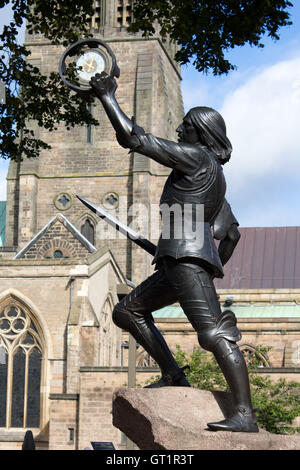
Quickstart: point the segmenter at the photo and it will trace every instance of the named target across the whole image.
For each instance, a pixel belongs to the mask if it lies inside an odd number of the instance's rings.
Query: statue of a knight
[[[178,301],[197,334],[200,346],[213,353],[229,386],[234,402],[234,411],[232,416],[219,422],[207,423],[210,430],[258,432],[257,422],[251,402],[248,373],[244,358],[236,342],[241,339],[234,312],[227,310],[222,312],[213,282],[213,278],[223,278],[223,266],[231,256],[240,236],[238,225],[225,198],[226,185],[222,167],[230,159],[232,148],[227,136],[224,120],[218,112],[208,107],[195,107],[188,112],[177,129],[178,142],[169,141],[147,133],[121,110],[115,97],[117,85],[115,80],[103,72],[92,78],[90,83],[94,93],[100,100],[115,130],[118,142],[124,147],[144,155],[172,169],[164,187],[160,202],[161,206],[179,204],[184,212],[184,206],[192,207],[189,216],[194,217],[200,204],[204,208],[203,237],[195,237],[183,230],[180,237],[175,236],[178,230],[176,217],[170,219],[169,237],[160,236],[153,262],[156,268],[153,274],[116,305],[113,312],[113,320],[116,325],[130,333],[158,364],[162,374],[161,379],[149,387],[176,386],[190,386],[182,368],[178,366],[163,337],[155,325],[152,312]],[[220,240],[218,249],[213,238]]]

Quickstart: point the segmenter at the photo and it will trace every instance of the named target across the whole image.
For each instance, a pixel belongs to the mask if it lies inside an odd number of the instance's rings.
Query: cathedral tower
[[[96,128],[76,127],[68,131],[64,125],[60,125],[57,131],[49,132],[34,125],[36,136],[50,144],[52,149],[43,151],[38,159],[26,159],[20,164],[11,162],[8,174],[6,230],[6,247],[16,246],[18,251],[31,240],[59,211],[98,248],[104,244],[108,245],[124,274],[137,283],[151,272],[151,256],[124,239],[109,240],[102,221],[96,220],[76,198],[77,194],[105,207],[126,222],[131,222],[127,217],[129,207],[136,223],[139,219],[138,210],[144,214],[148,211],[149,231],[143,223],[140,230],[155,242],[158,234],[149,229],[154,227],[153,217],[157,219],[158,213],[150,209],[152,204],[158,204],[163,184],[169,172],[167,168],[137,153],[130,154],[117,143],[114,131],[99,102],[95,102],[91,111],[100,124]],[[116,96],[124,112],[130,117],[134,115],[138,124],[148,132],[167,139],[177,139],[175,131],[183,115],[183,107],[180,86],[180,69],[173,59],[176,47],[157,36],[147,40],[140,34],[130,35],[126,29],[131,21],[131,0],[96,0],[95,5],[95,14],[91,21],[91,29],[94,36],[107,42],[114,52],[121,71]],[[46,74],[57,70],[63,47],[52,45],[41,36],[26,34],[26,44],[31,50],[30,61]]]

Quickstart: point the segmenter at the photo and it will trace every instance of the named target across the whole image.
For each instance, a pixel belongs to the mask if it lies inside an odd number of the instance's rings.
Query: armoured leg
[[[179,301],[185,313],[197,332],[200,346],[209,351],[213,352],[228,384],[233,397],[235,410],[232,417],[219,423],[209,423],[209,429],[251,432],[257,432],[258,430],[251,402],[248,373],[244,358],[236,343],[242,337],[236,325],[236,319],[234,313],[230,311],[221,311],[211,276],[200,266],[188,264],[179,264],[174,261],[167,261],[165,265],[167,275],[175,290]]]
[[[253,409],[251,401],[248,373],[244,358],[236,343],[241,337],[240,333],[236,326],[236,319],[232,311],[224,311],[217,319],[215,327],[207,329],[198,334],[199,343],[205,349],[214,353],[214,355],[223,373],[232,394],[234,405],[234,414],[229,418],[217,423],[208,423],[208,427],[213,430],[221,430],[247,432],[258,432],[257,421]]]
[[[176,298],[172,289],[164,275],[163,271],[156,272],[116,305],[113,312],[113,320],[116,325],[125,330],[131,333],[136,340],[150,355],[154,359],[161,369],[162,373],[162,378],[155,386],[177,385],[184,386],[189,386],[184,374],[177,364],[162,335],[156,327],[151,312],[158,309],[175,302]]]
[[[243,355],[236,344],[223,338],[216,344],[213,350],[216,359],[222,371],[231,391],[234,403],[235,412],[231,417],[216,423],[208,423],[208,427],[213,430],[221,430],[247,432],[258,432],[257,420],[252,407],[249,383],[248,372]]]

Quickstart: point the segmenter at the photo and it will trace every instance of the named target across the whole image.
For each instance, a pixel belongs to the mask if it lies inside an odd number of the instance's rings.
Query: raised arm
[[[116,136],[119,144],[126,148],[136,151],[150,158],[167,167],[176,169],[185,174],[192,174],[196,171],[203,165],[209,165],[207,153],[200,145],[196,145],[184,142],[179,143],[156,137],[154,135],[145,133],[145,131],[135,123],[134,118],[130,120],[122,110],[119,105],[114,95],[117,88],[117,84],[115,80],[103,72],[90,79],[90,83],[94,91],[95,95],[99,98],[112,125],[116,132]]]
[[[90,83],[96,96],[99,98],[112,125],[116,132],[118,140],[124,147],[133,148],[140,144],[137,136],[133,135],[133,121],[129,119],[121,109],[115,97],[115,92],[117,88],[117,84],[115,80],[104,72],[102,72],[91,79]]]

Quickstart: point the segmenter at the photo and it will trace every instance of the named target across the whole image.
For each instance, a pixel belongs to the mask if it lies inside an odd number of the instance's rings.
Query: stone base
[[[120,389],[115,392],[113,398],[113,425],[119,429],[142,450],[278,450],[300,450],[300,435],[276,435],[261,429],[258,433],[217,432],[208,430],[207,423],[222,420],[230,414],[232,407],[230,394],[223,392],[215,392],[205,391],[193,388],[179,387],[164,387],[159,389]]]

